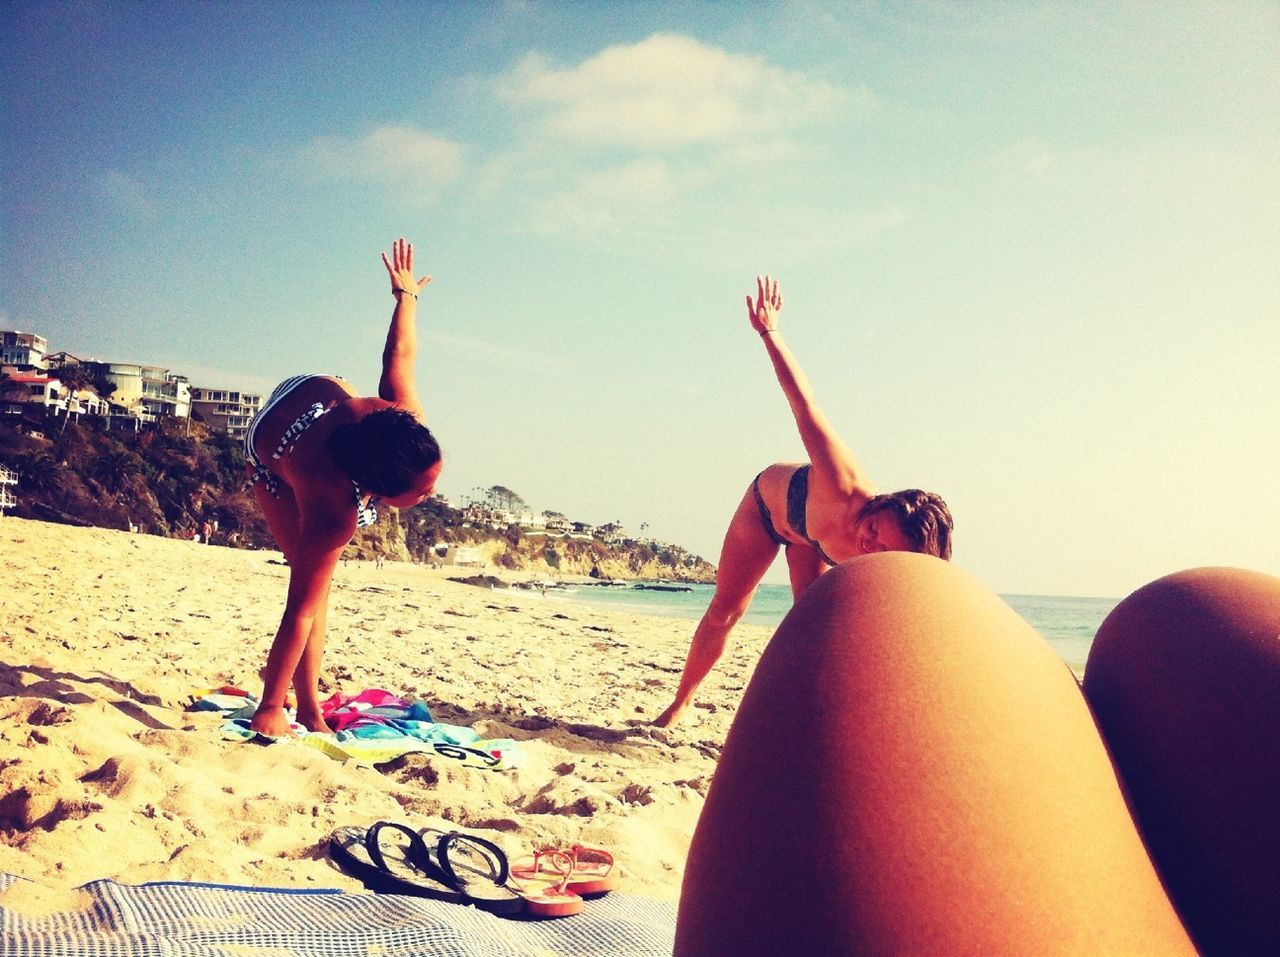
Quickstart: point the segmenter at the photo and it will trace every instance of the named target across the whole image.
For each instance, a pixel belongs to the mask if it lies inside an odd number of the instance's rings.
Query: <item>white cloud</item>
[[[536,52],[528,55],[499,84],[500,95],[515,103],[547,106],[542,132],[582,143],[630,147],[652,151],[740,139],[770,140],[826,116],[851,100],[861,108],[873,101],[865,87],[852,94],[840,88],[766,63],[762,57],[737,55],[703,45],[687,37],[657,33],[640,43],[609,47],[575,67],[557,68]]]
[[[409,125],[382,126],[359,138],[324,137],[313,140],[301,149],[300,159],[310,169],[327,177],[392,181],[397,186],[431,193],[455,179],[461,170],[464,149],[460,144]]]
[[[575,184],[536,203],[532,227],[539,232],[558,235],[592,235],[609,232],[614,225],[635,221],[636,217],[650,221],[655,210],[671,202],[680,192],[681,186],[669,165],[657,158],[642,158],[619,166],[586,175]]]

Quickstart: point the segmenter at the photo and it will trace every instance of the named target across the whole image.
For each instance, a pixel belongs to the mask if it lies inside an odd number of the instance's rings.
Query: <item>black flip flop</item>
[[[417,833],[419,840],[412,848],[418,856],[411,861],[426,873],[454,888],[470,903],[479,908],[499,916],[513,916],[525,911],[525,899],[508,885],[509,862],[501,848],[484,838],[455,831],[447,832],[425,829]],[[440,835],[432,852],[428,839],[429,835]]]
[[[441,870],[438,877],[419,870],[413,862],[426,853],[421,838],[408,827],[384,820],[367,829],[356,827],[343,827],[335,830],[329,839],[329,855],[340,869],[359,880],[369,889],[377,892],[425,897],[460,904],[469,903],[455,887],[440,879],[445,874]],[[388,856],[383,849],[382,833],[387,828],[402,834],[407,840],[401,853]]]

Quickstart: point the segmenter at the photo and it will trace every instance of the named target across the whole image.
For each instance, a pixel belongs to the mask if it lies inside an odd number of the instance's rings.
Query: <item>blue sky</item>
[[[201,385],[264,389],[296,371],[333,371],[372,392],[391,302],[379,253],[404,234],[434,281],[422,300],[419,381],[447,460],[440,488],[455,499],[494,483],[583,521],[621,521],[716,559],[726,522],[754,473],[770,462],[804,458],[787,408],[742,306],[758,272],[780,276],[786,300],[781,325],[829,416],[882,488],[920,486],[942,492],[957,518],[956,560],[1000,592],[1119,595],[1160,574],[1197,564],[1233,564],[1280,574],[1280,375],[1280,7],[1272,3],[800,3],[9,3],[1,9],[0,327],[33,330],[80,356],[164,363]]]

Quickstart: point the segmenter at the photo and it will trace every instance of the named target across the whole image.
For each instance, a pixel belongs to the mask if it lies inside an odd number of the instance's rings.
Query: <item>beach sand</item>
[[[0,870],[39,882],[57,896],[99,877],[130,883],[182,880],[279,887],[363,889],[328,861],[325,838],[337,827],[389,819],[420,827],[461,827],[485,835],[516,857],[542,845],[601,845],[617,857],[627,893],[676,900],[688,847],[727,729],[770,630],[742,625],[728,654],[705,684],[700,705],[675,729],[659,731],[646,723],[671,701],[694,622],[604,611],[517,590],[486,590],[445,580],[452,573],[399,564],[352,563],[337,568],[331,594],[323,694],[378,688],[425,702],[437,720],[474,727],[483,737],[517,739],[525,764],[511,772],[476,769],[442,757],[413,754],[376,767],[338,761],[296,742],[265,745],[222,740],[218,714],[188,710],[193,692],[226,684],[261,692],[258,676],[281,613],[288,571],[277,552],[246,551],[114,531],[2,518],[0,527]]]

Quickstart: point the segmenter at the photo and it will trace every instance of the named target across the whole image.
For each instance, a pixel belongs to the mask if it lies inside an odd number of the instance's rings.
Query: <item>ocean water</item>
[[[1106,598],[1023,595],[1001,595],[1002,599],[1052,645],[1067,664],[1078,670],[1083,668],[1093,638],[1099,625],[1117,603],[1118,599]],[[689,592],[672,592],[637,588],[629,584],[613,586],[585,585],[547,593],[549,600],[564,600],[588,604],[616,611],[698,620],[703,614],[713,593],[712,585],[691,585]],[[793,604],[790,586],[765,584],[760,586],[744,621],[750,624],[776,628]]]

